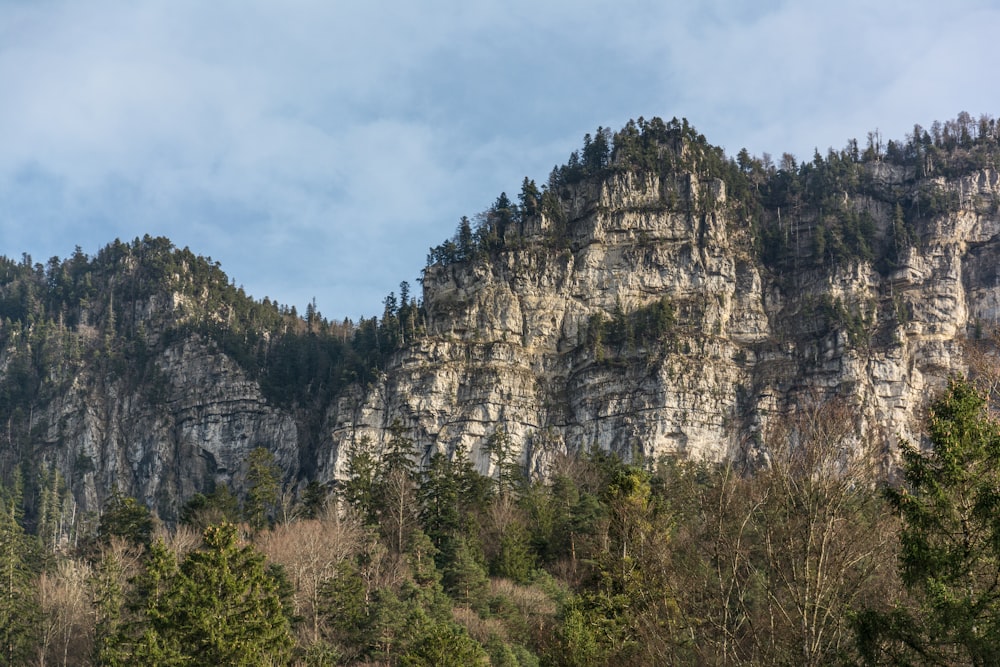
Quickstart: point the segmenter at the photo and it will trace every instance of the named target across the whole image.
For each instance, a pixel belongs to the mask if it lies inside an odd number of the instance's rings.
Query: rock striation
[[[246,456],[257,446],[272,451],[290,495],[312,479],[326,484],[344,476],[351,446],[365,438],[385,445],[391,425],[400,423],[414,443],[414,458],[425,463],[435,452],[470,456],[482,474],[494,473],[487,440],[499,429],[505,429],[530,474],[544,475],[553,457],[598,448],[629,458],[667,455],[754,461],[765,455],[763,434],[774,419],[808,401],[837,400],[853,405],[857,432],[882,444],[888,466],[899,440],[918,441],[921,412],[951,374],[967,369],[966,342],[994,329],[1000,319],[1000,175],[992,168],[975,168],[956,175],[918,177],[914,169],[875,161],[862,165],[865,186],[835,193],[840,215],[871,221],[871,243],[892,251],[893,262],[877,260],[886,253],[834,259],[823,250],[830,223],[824,208],[747,207],[727,180],[698,169],[609,168],[549,190],[549,207],[527,208],[500,230],[494,247],[457,261],[435,261],[423,271],[420,334],[401,345],[375,375],[346,385],[322,401],[281,403],[269,398],[257,373],[217,340],[189,325],[202,292],[160,290],[131,300],[128,314],[139,345],[120,358],[100,352],[102,329],[87,322],[114,320],[117,309],[94,295],[73,326],[73,342],[32,349],[57,361],[35,363],[40,388],[10,414],[2,467],[30,457],[60,472],[80,513],[96,513],[114,487],[140,498],[170,521],[186,498],[221,481],[244,492]],[[5,319],[0,375],[18,378],[27,330]],[[949,205],[911,216],[908,241],[901,241],[894,201],[946,201]],[[769,261],[762,237],[783,247],[782,262]],[[167,276],[166,285],[187,281],[183,266]],[[210,321],[223,327],[232,315],[215,309]],[[45,341],[66,341],[61,322]],[[93,353],[72,352],[83,340]],[[271,350],[266,335],[257,349]],[[21,436],[10,425],[26,423]]]
[[[491,473],[486,438],[500,426],[520,445],[526,468],[542,475],[553,453],[577,453],[595,447],[629,457],[677,454],[714,460],[755,456],[767,421],[805,401],[837,398],[857,407],[857,430],[883,442],[888,458],[899,439],[918,441],[920,411],[951,374],[965,370],[963,341],[1000,317],[998,176],[989,169],[955,179],[936,179],[928,185],[959,199],[957,210],[921,221],[918,244],[907,250],[897,268],[880,274],[871,262],[856,261],[830,266],[810,264],[778,276],[757,259],[751,227],[726,205],[726,183],[717,179],[664,179],[628,171],[566,189],[567,239],[556,243],[556,223],[540,214],[511,234],[510,249],[489,260],[428,266],[423,279],[427,335],[396,355],[375,386],[343,395],[331,409],[317,467],[326,480],[342,475],[348,444],[365,435],[377,442],[394,419],[408,427],[424,458],[434,451],[469,451],[482,473]],[[675,318],[668,331],[654,340],[625,341],[614,347],[593,344],[594,322],[641,311],[661,302],[669,304]],[[851,206],[868,211],[884,236],[893,210],[861,195]],[[788,230],[804,248],[812,245],[816,220],[797,219]],[[878,178],[903,180],[904,175],[884,166],[871,170]]]

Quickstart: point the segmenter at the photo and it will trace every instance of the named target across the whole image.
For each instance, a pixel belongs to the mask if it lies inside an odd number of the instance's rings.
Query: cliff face
[[[380,445],[397,419],[414,441],[414,456],[426,462],[434,452],[467,452],[485,475],[493,471],[486,440],[499,428],[506,429],[529,472],[543,475],[553,455],[599,448],[630,457],[678,453],[692,457],[757,459],[768,422],[804,401],[835,399],[853,405],[857,430],[883,444],[888,462],[899,439],[916,440],[921,410],[952,373],[966,369],[964,340],[995,327],[1000,316],[1000,178],[994,169],[972,168],[957,175],[918,178],[915,170],[874,161],[856,167],[864,185],[826,193],[819,206],[778,198],[751,210],[726,181],[700,169],[615,168],[558,185],[544,205],[507,219],[489,248],[456,261],[437,261],[424,270],[421,327],[374,374],[322,394],[288,391],[280,402],[265,390],[264,369],[284,364],[276,337],[290,319],[258,304],[238,317],[232,301],[203,305],[229,281],[184,256],[171,264],[152,252],[157,241],[111,247],[87,269],[85,256],[66,262],[68,299],[44,330],[23,311],[35,299],[20,283],[0,280],[0,309],[21,314],[1,321],[0,377],[7,432],[0,450],[0,471],[27,460],[60,473],[81,512],[95,512],[116,485],[172,519],[185,499],[219,481],[243,491],[247,455],[258,446],[273,452],[289,492],[313,479],[326,483],[344,475],[350,445],[366,437]],[[866,221],[865,241],[877,250],[845,258],[849,235],[837,220]],[[43,270],[7,262],[5,272],[20,271],[44,284]],[[112,348],[112,334],[128,330],[132,347]],[[897,200],[912,210],[904,229]],[[316,365],[302,354],[286,365]],[[59,285],[57,267],[50,267],[48,282]]]
[[[224,482],[240,488],[247,454],[257,447],[268,447],[284,470],[292,472],[299,468],[297,424],[291,415],[267,404],[255,382],[250,381],[232,360],[195,337],[165,349],[156,359],[157,376],[140,381],[92,372],[87,366],[76,369],[63,390],[33,414],[33,434],[39,456],[49,466],[58,469],[71,488],[80,513],[97,512],[114,487],[138,497],[165,518],[175,518],[179,503],[197,492],[205,492],[214,482]]]
[[[566,242],[556,243],[556,223],[539,214],[508,235],[508,249],[489,260],[428,266],[423,283],[428,335],[395,356],[385,374],[369,391],[344,394],[331,410],[318,464],[324,479],[342,474],[348,443],[365,435],[378,442],[387,425],[399,418],[423,452],[467,450],[484,473],[491,469],[485,440],[501,424],[520,445],[529,470],[542,473],[551,454],[599,447],[625,456],[676,453],[712,459],[755,456],[759,433],[771,418],[803,401],[837,397],[856,407],[857,428],[886,444],[887,457],[900,438],[915,440],[922,408],[952,372],[964,370],[963,339],[998,319],[997,245],[1000,222],[993,203],[1000,194],[997,173],[986,169],[957,179],[912,183],[909,188],[932,188],[959,201],[955,211],[923,220],[916,229],[919,240],[890,271],[877,272],[871,262],[855,261],[829,266],[803,260],[803,267],[777,274],[756,261],[750,224],[727,207],[725,183],[717,179],[662,178],[629,172],[567,188]],[[673,315],[669,327],[650,339],[628,331],[657,303],[667,303]],[[881,237],[891,233],[892,209],[871,197],[858,196],[848,205],[871,216]],[[817,220],[802,216],[789,222],[786,233],[804,248],[813,245]],[[596,322],[616,322],[626,329],[616,342],[595,341]],[[906,174],[882,165],[872,168],[873,177],[903,182]]]

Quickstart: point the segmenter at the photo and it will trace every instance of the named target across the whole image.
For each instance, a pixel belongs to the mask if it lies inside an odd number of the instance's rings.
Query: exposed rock
[[[896,188],[929,188],[955,198],[959,205],[949,213],[921,218],[916,247],[901,252],[894,269],[880,273],[871,263],[854,261],[827,268],[805,260],[793,270],[773,273],[761,262],[749,224],[732,205],[723,181],[625,170],[565,187],[560,194],[565,219],[530,215],[505,233],[506,247],[473,260],[428,266],[423,278],[424,334],[398,351],[374,382],[350,385],[328,404],[290,409],[268,403],[256,379],[211,341],[190,332],[157,349],[145,376],[113,370],[110,364],[69,363],[51,371],[52,396],[34,406],[27,420],[44,461],[62,471],[82,512],[95,512],[115,485],[141,498],[169,520],[186,497],[222,481],[241,491],[246,457],[257,446],[273,451],[290,489],[311,479],[327,482],[343,476],[350,444],[366,437],[383,444],[389,425],[399,419],[415,443],[414,457],[425,462],[435,452],[466,451],[484,475],[493,472],[485,441],[500,426],[510,433],[528,470],[543,475],[553,455],[596,448],[653,459],[668,452],[711,459],[755,457],[768,421],[802,401],[838,397],[856,406],[857,428],[885,445],[887,458],[900,439],[915,440],[922,409],[951,373],[964,369],[962,339],[1000,320],[999,217],[1000,178],[994,170],[915,183],[912,171],[880,164],[871,166],[874,181]],[[198,306],[190,296],[154,295],[134,306],[131,315],[152,342]],[[891,205],[846,192],[843,201],[872,215],[882,239],[891,233]],[[813,244],[817,220],[786,213],[788,236],[804,249]],[[85,309],[76,335],[99,340]],[[653,331],[638,332],[639,318],[660,314]],[[0,356],[0,371],[7,373],[11,355]]]
[[[995,323],[1000,315],[1000,281],[996,268],[999,217],[977,204],[976,196],[997,196],[997,174],[989,170],[934,186],[959,193],[961,210],[927,221],[918,247],[910,250],[901,267],[885,278],[869,264],[857,262],[833,269],[811,268],[778,279],[758,265],[746,223],[726,211],[724,183],[718,180],[670,182],[632,172],[612,176],[599,184],[585,183],[564,194],[569,209],[568,247],[552,244],[545,232],[555,225],[542,217],[531,220],[518,247],[487,261],[428,267],[423,283],[429,335],[397,356],[379,383],[367,393],[351,392],[334,406],[318,464],[323,479],[341,475],[349,442],[365,434],[377,442],[386,424],[397,418],[410,428],[421,451],[466,449],[485,473],[491,464],[482,444],[501,423],[522,446],[525,465],[538,473],[553,451],[578,452],[595,446],[627,456],[675,453],[714,459],[752,455],[756,435],[771,417],[802,400],[838,396],[858,406],[858,427],[884,442],[888,454],[900,439],[916,440],[921,410],[950,374],[965,367],[960,341],[979,321]],[[677,324],[661,343],[616,350],[603,359],[585,344],[589,319],[597,313],[632,312],[665,297],[677,310]],[[887,183],[901,183],[909,174],[882,164],[875,176]],[[879,227],[887,229],[889,210],[880,211]]]

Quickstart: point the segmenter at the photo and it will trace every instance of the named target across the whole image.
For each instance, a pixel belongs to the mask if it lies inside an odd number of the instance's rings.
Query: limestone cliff
[[[956,178],[919,181],[885,165],[871,165],[869,177],[900,183],[899,198],[929,188],[958,203],[950,211],[914,221],[915,244],[902,252],[897,266],[879,272],[872,261],[855,260],[829,265],[808,260],[812,251],[798,252],[803,266],[777,273],[759,262],[749,221],[727,204],[725,183],[717,179],[669,179],[629,171],[570,186],[560,195],[566,204],[567,236],[562,245],[553,243],[553,221],[541,214],[524,222],[504,251],[488,260],[429,265],[423,279],[427,335],[398,354],[370,391],[344,394],[331,411],[319,467],[325,479],[341,474],[348,443],[365,435],[376,441],[395,418],[410,428],[422,452],[468,450],[484,474],[491,471],[486,439],[498,427],[506,428],[521,447],[527,469],[541,474],[552,452],[576,453],[591,447],[653,458],[669,453],[714,459],[755,456],[761,429],[769,419],[803,401],[836,397],[856,407],[857,429],[883,443],[888,460],[899,439],[917,441],[922,409],[951,373],[965,370],[963,339],[998,321],[998,175],[988,168]],[[676,321],[656,339],[620,341],[613,347],[593,341],[594,321],[622,319],[665,300]],[[890,242],[893,208],[869,195],[844,193],[848,205],[871,216],[877,237]],[[803,248],[813,248],[817,218],[806,213],[790,221],[787,233]]]
[[[837,398],[855,406],[856,428],[883,444],[888,461],[899,438],[916,439],[922,409],[951,373],[965,369],[964,340],[992,330],[1000,316],[1000,177],[989,161],[956,147],[947,158],[930,150],[893,162],[878,155],[833,155],[806,165],[727,161],[686,126],[649,125],[614,137],[615,151],[558,170],[544,193],[526,188],[520,207],[493,207],[477,225],[474,250],[463,238],[432,259],[422,274],[423,303],[403,301],[410,327],[393,332],[372,319],[332,330],[270,304],[249,302],[214,265],[157,239],[112,244],[95,259],[80,255],[46,267],[8,260],[0,267],[0,398],[6,433],[0,440],[0,472],[7,476],[15,466],[59,471],[80,514],[96,512],[114,487],[135,495],[170,520],[185,499],[222,481],[242,492],[246,457],[257,446],[273,451],[289,496],[309,480],[329,482],[343,475],[350,446],[366,437],[378,445],[398,419],[414,442],[414,457],[426,461],[433,452],[468,452],[482,473],[492,473],[486,441],[499,428],[507,429],[529,472],[543,475],[552,456],[596,447],[630,457],[677,453],[693,457],[755,459],[768,421],[806,400]]]

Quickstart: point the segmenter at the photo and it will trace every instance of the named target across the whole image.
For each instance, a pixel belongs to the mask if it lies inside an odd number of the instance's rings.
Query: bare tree
[[[731,465],[681,464],[665,482],[676,492],[679,529],[675,539],[673,585],[695,639],[692,643],[697,662],[712,664],[827,664],[853,648],[849,612],[873,603],[894,580],[894,520],[878,490],[880,455],[878,441],[857,436],[855,410],[841,402],[812,400],[772,426],[762,437],[767,464],[750,474],[743,474]]]
[[[321,626],[319,597],[323,582],[335,576],[339,565],[359,552],[364,546],[364,531],[358,522],[351,518],[341,517],[332,506],[316,519],[302,520],[280,525],[257,535],[258,546],[268,559],[283,566],[290,577],[295,589],[294,601],[296,613],[309,620],[310,643],[318,641],[321,635]]]
[[[877,443],[858,437],[853,408],[842,402],[811,400],[774,427],[765,437],[771,465],[752,480],[748,515],[760,542],[760,555],[751,561],[750,573],[764,583],[764,616],[757,624],[765,623],[772,657],[809,665],[825,664],[845,648],[849,639],[849,612],[870,589],[888,563],[893,534],[886,522],[881,499],[876,490],[879,460]]]
[[[39,650],[39,665],[58,664],[65,666],[72,664],[82,664],[84,656],[89,655],[94,629],[94,620],[87,582],[93,574],[86,562],[70,559],[59,560],[55,572],[42,574],[39,579],[38,594],[43,616],[41,631],[42,639]]]
[[[384,507],[384,511],[381,529],[387,540],[390,552],[399,556],[406,550],[409,537],[418,525],[416,488],[411,475],[404,468],[394,468],[388,471],[381,485]]]

